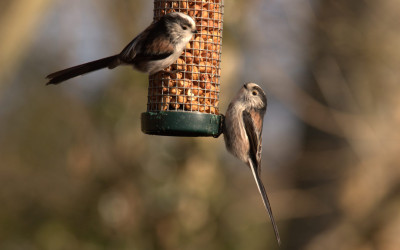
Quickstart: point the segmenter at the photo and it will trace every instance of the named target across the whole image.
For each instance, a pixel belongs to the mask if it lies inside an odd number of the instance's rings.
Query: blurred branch
[[[0,22],[0,33],[2,37],[0,44],[0,94],[8,82],[8,78],[13,74],[18,63],[23,57],[29,46],[32,43],[28,42],[35,36],[38,25],[46,10],[55,1],[47,0],[32,0],[28,1],[22,0],[10,1],[10,6],[6,12],[2,16]]]
[[[320,130],[343,138],[352,139],[371,139],[376,137],[373,130],[367,122],[359,115],[355,115],[339,111],[322,104],[296,85],[288,76],[278,68],[272,68],[272,64],[265,76],[280,84],[271,84],[268,89],[279,99],[285,104],[288,105],[291,111],[306,123]],[[355,131],[363,131],[356,134],[352,133]],[[363,138],[358,138],[360,134]]]

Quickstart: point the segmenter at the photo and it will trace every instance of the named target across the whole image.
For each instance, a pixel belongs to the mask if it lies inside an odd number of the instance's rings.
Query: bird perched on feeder
[[[173,12],[163,16],[159,21],[153,23],[146,29],[132,40],[119,54],[76,66],[52,73],[47,76],[49,80],[47,84],[58,84],[71,78],[81,75],[104,68],[112,69],[121,65],[131,65],[136,69],[140,71],[145,72],[151,75],[165,69],[178,59],[186,45],[197,31],[194,20],[189,16],[182,13]]]
[[[272,211],[265,188],[260,177],[261,167],[262,135],[263,123],[263,119],[266,112],[267,104],[267,99],[265,94],[261,87],[254,83],[247,83],[241,88],[236,96],[229,105],[225,115],[224,128],[223,132],[224,134],[225,144],[228,151],[248,165],[251,170],[264,203],[267,210],[279,245],[280,245],[280,238],[277,226],[274,219]]]

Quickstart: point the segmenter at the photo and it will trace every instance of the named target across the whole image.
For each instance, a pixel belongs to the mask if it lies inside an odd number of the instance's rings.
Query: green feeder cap
[[[208,136],[218,137],[222,132],[222,116],[220,115],[211,114],[196,112],[172,111],[159,111],[157,112],[145,112],[141,114],[141,128],[144,133],[153,135],[174,136],[185,136],[189,137]]]

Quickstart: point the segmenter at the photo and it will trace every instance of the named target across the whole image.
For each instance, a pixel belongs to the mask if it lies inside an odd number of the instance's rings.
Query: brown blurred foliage
[[[277,249],[272,229],[249,170],[225,151],[222,139],[161,137],[144,135],[140,130],[140,113],[146,109],[147,76],[127,68],[98,72],[74,79],[58,86],[45,86],[45,75],[59,69],[116,53],[152,20],[152,1],[102,0],[83,1],[15,0],[0,3],[0,178],[0,249],[52,249]],[[396,46],[400,38],[398,19],[400,8],[395,0],[372,1],[362,0],[350,1],[233,0],[225,2],[221,105],[222,112],[243,81],[255,81],[261,84],[268,94],[269,102],[264,136],[263,175],[281,234],[284,249],[396,250],[400,248],[400,203],[399,190],[400,168],[397,158],[400,147],[400,100],[399,69],[400,53]]]

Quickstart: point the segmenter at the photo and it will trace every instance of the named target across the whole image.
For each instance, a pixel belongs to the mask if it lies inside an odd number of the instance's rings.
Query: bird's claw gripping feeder
[[[176,136],[211,136],[218,137],[222,131],[222,117],[219,112],[220,74],[221,70],[220,66],[221,58],[223,19],[223,0],[180,0],[176,1],[166,0],[154,0],[154,20],[158,20],[164,15],[171,12],[180,12],[191,16],[195,21],[198,32],[187,45],[180,58],[173,64],[165,70],[149,76],[147,112],[142,113],[141,120],[142,131],[146,134]]]

